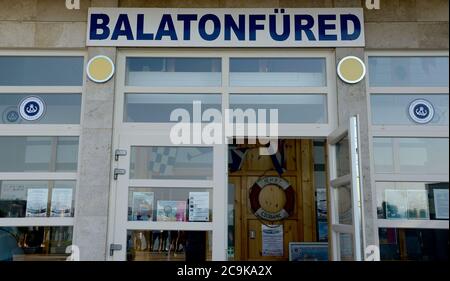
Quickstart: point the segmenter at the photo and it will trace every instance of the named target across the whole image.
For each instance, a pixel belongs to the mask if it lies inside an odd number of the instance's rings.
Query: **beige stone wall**
[[[81,0],[81,10],[66,10],[65,5],[65,0],[0,0],[0,48],[15,48],[19,47],[32,48],[54,48],[85,48],[87,11],[88,7],[116,6],[125,7],[160,7],[195,8],[280,7],[302,7],[306,8],[317,7],[362,7],[365,1],[361,0],[221,0]],[[449,45],[448,37],[449,33],[449,0],[381,0],[381,10],[365,10],[365,19],[366,41],[368,49],[448,49]]]

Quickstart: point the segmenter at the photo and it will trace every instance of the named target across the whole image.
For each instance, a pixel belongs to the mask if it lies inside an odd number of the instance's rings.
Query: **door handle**
[[[120,244],[110,244],[110,256],[113,256],[114,255],[114,251],[118,251],[122,250],[122,245]]]
[[[114,171],[114,180],[117,180],[118,179],[118,175],[124,175],[126,174],[126,170],[125,169],[121,169],[115,168]]]

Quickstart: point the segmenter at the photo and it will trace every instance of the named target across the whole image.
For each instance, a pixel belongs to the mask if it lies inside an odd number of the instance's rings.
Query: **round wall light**
[[[351,84],[355,84],[361,81],[365,77],[366,73],[366,67],[364,63],[360,58],[353,56],[349,56],[342,58],[337,67],[337,72],[340,79],[347,83]]]
[[[97,83],[104,83],[110,80],[113,75],[115,71],[115,67],[113,62],[108,56],[99,55],[90,59],[87,65],[87,74],[89,79]]]

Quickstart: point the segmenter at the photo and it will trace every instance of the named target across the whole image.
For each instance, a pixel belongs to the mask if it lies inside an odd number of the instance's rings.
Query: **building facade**
[[[380,0],[380,9],[368,9],[364,0],[337,0],[304,1],[276,0],[252,1],[202,0],[195,1],[81,0],[79,9],[67,9],[65,1],[29,0],[12,1],[0,0],[0,173],[0,260],[66,259],[70,252],[73,259],[100,260],[294,260],[295,247],[315,246],[317,253],[325,248],[329,260],[376,260],[379,252],[382,260],[448,260],[448,128],[449,124],[448,77],[448,0]],[[291,10],[315,16],[319,8],[336,17],[353,9],[362,15],[363,43],[345,45],[343,32],[339,40],[331,39],[317,27],[306,28],[308,22],[298,21],[303,28],[298,36],[315,41],[306,46],[292,41],[285,46],[254,43],[244,35],[243,43],[213,42],[214,31],[205,27],[202,37],[211,39],[201,43],[172,38],[170,21],[160,22],[161,36],[172,42],[154,43],[160,32],[139,27],[139,13],[157,27],[155,16],[187,10],[186,14],[221,14],[221,7],[237,13],[280,14],[288,15]],[[283,161],[259,155],[258,145],[215,143],[174,144],[170,133],[175,123],[170,118],[174,109],[181,108],[194,115],[193,101],[201,101],[203,108],[222,111],[228,108],[261,109],[271,107],[280,110],[278,131]],[[356,57],[363,61],[365,76],[357,82],[345,81],[345,74],[338,73],[338,64],[348,57]],[[255,205],[274,215],[284,209],[287,214],[278,220],[258,215]],[[109,15],[109,37],[104,28],[105,17],[92,22],[92,13]],[[127,20],[120,21],[120,14],[135,17],[128,32]],[[231,135],[230,139],[251,138],[253,134]],[[96,43],[96,37],[104,36],[107,43]],[[255,182],[262,189],[254,196]],[[347,36],[359,29],[355,24]],[[94,68],[95,56],[102,56]]]

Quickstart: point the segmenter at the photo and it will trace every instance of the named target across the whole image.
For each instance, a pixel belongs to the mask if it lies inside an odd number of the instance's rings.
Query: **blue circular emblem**
[[[434,117],[434,108],[432,104],[428,101],[423,99],[417,99],[419,100],[415,100],[410,104],[409,109],[409,115],[412,120],[417,123],[422,124],[426,124],[430,122],[431,122]]]
[[[16,107],[9,107],[3,112],[2,117],[3,123],[19,123],[20,121],[20,116],[18,112]]]
[[[40,98],[32,96],[34,97],[28,97],[23,100],[20,104],[19,106],[19,110],[20,116],[24,119],[28,121],[33,121],[37,120],[42,117],[45,111],[45,104]]]

